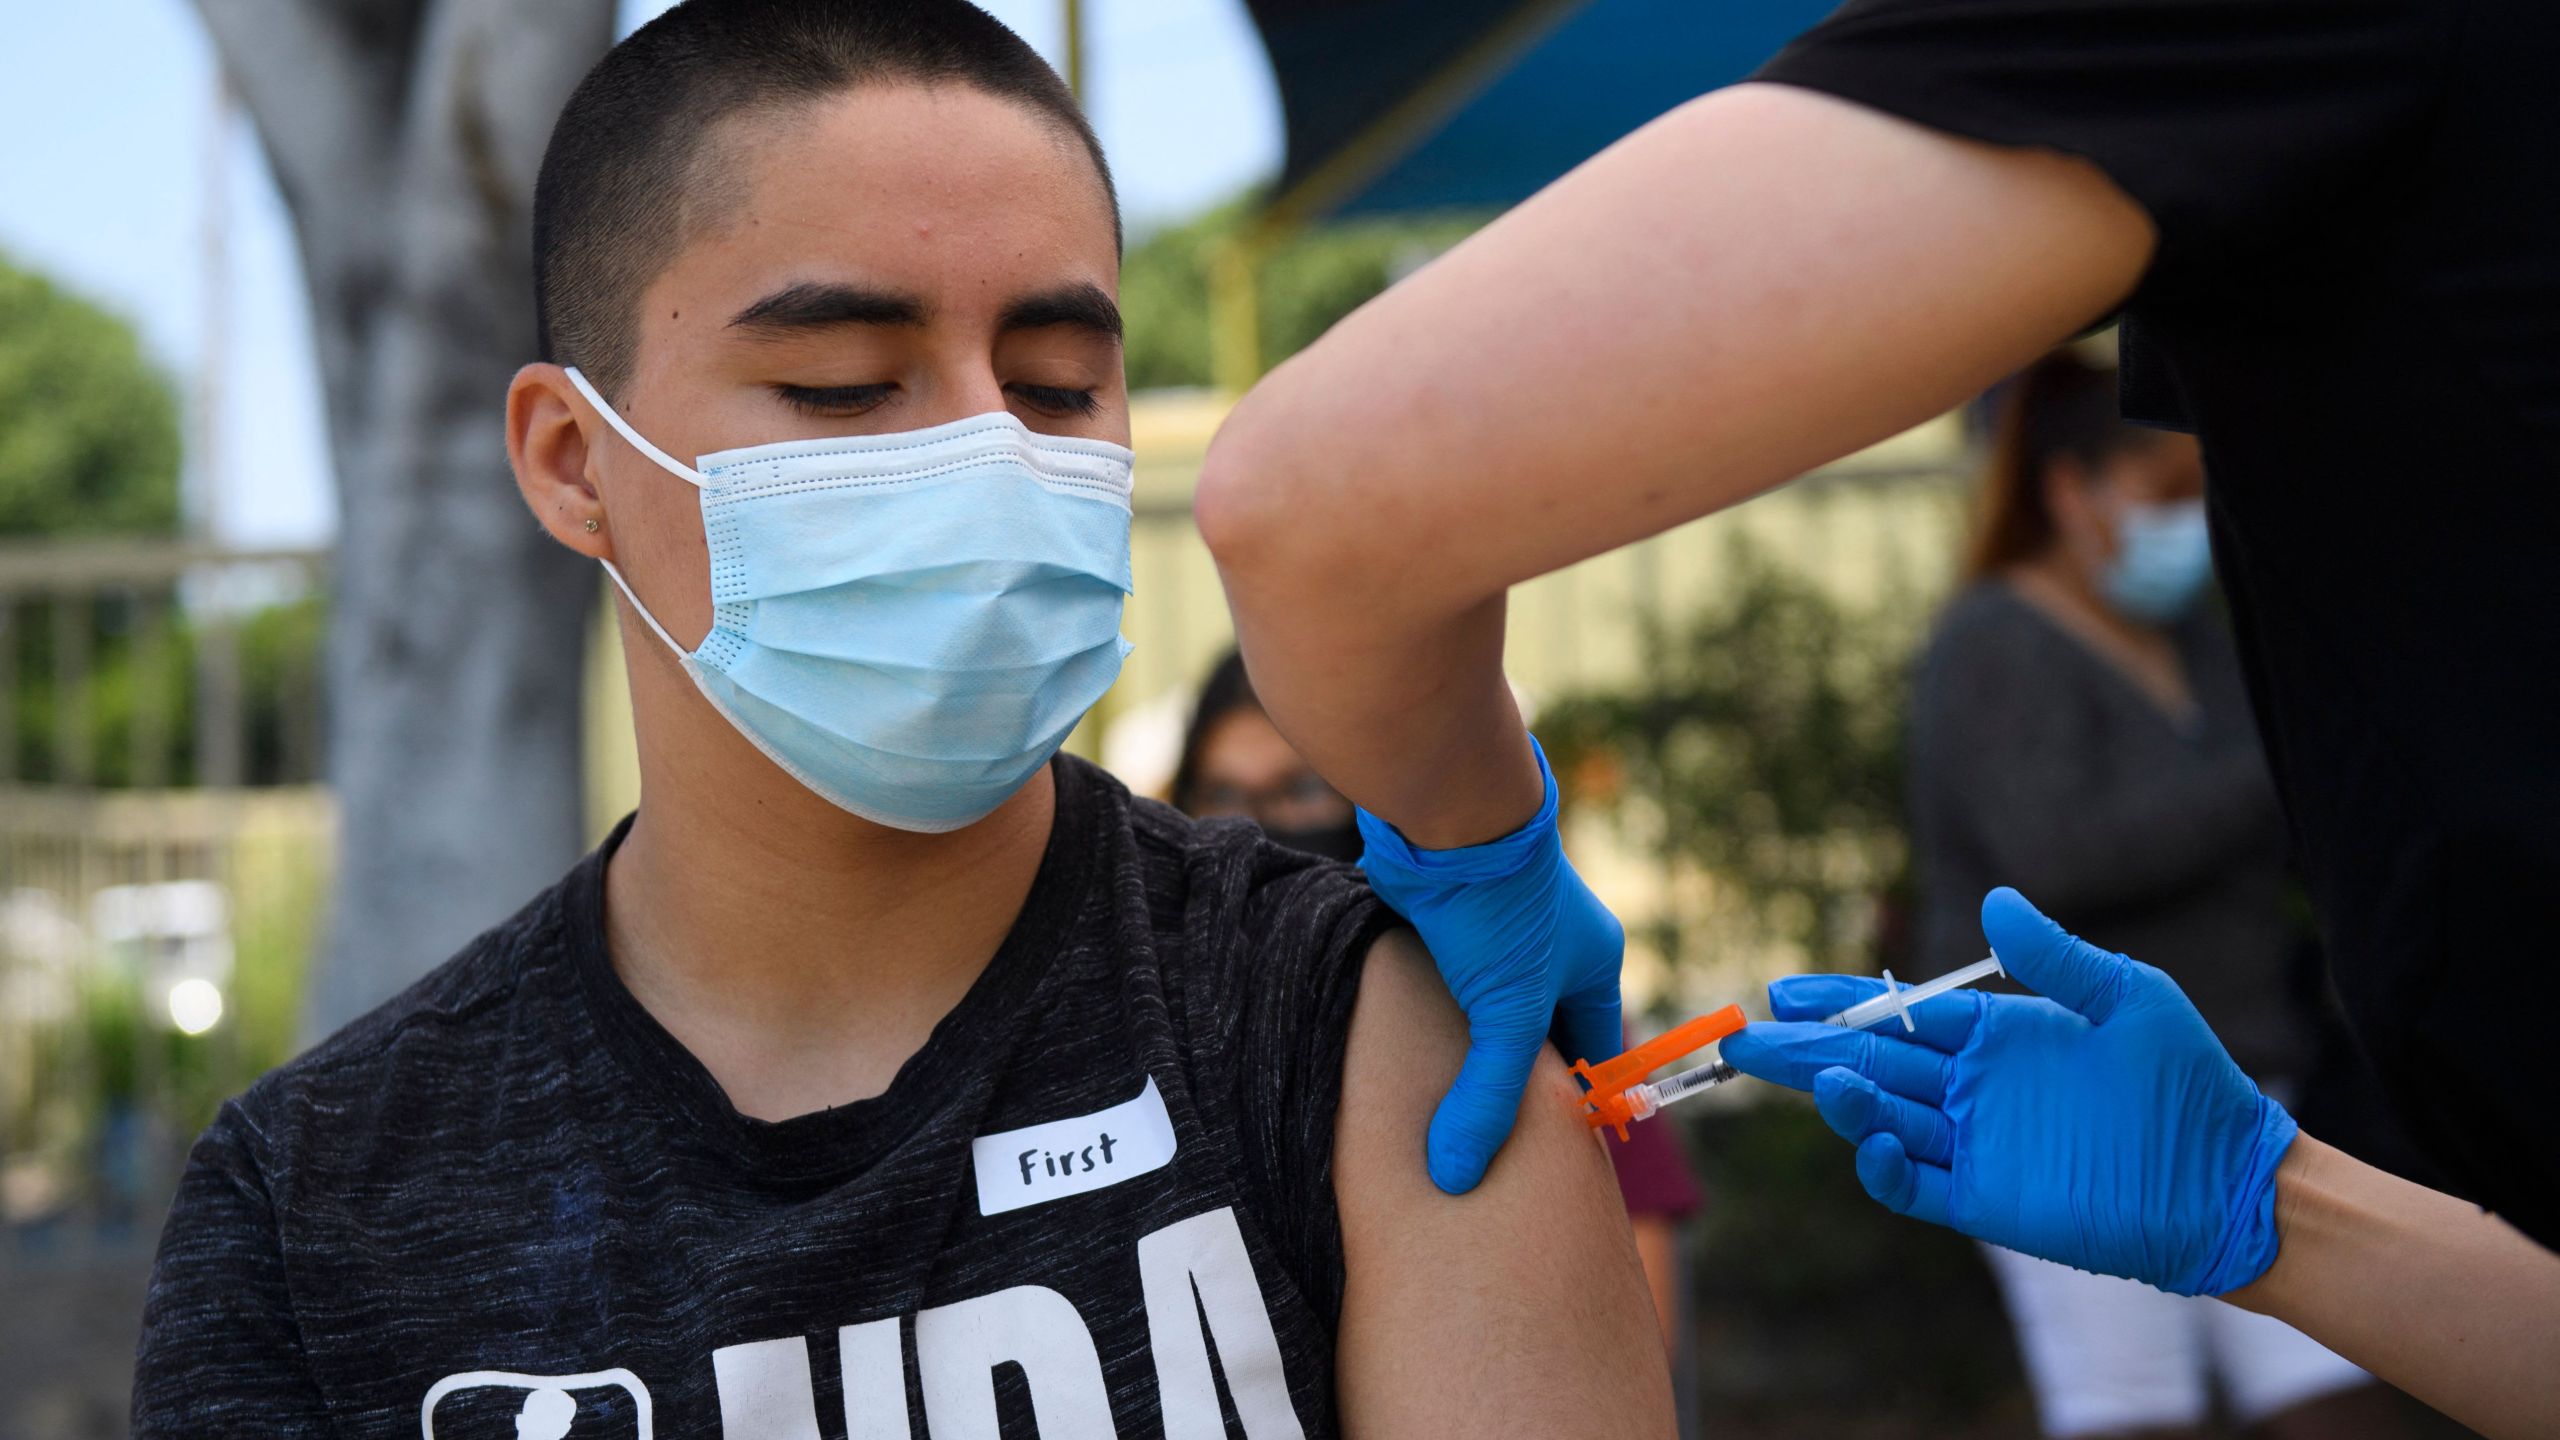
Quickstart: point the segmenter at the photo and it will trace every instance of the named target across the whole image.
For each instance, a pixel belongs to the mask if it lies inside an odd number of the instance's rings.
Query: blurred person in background
[[[1240,653],[1230,650],[1210,671],[1196,701],[1171,786],[1171,803],[1187,814],[1200,819],[1239,817],[1250,819],[1276,844],[1339,861],[1357,861],[1361,846],[1351,803],[1315,772],[1271,722],[1255,696]]]
[[[2243,1070],[2289,1104],[2313,1060],[2315,1025],[2290,984],[2295,937],[2284,908],[2286,837],[2228,631],[2205,601],[2212,577],[2201,454],[2191,436],[2133,426],[2119,415],[2116,375],[2063,350],[2044,357],[2001,391],[1995,441],[1960,590],[1945,609],[1918,673],[1911,734],[1912,838],[1921,891],[1914,980],[1941,974],[1982,957],[1981,895],[2013,883],[2072,931],[2131,954],[2160,956]],[[2281,1437],[2396,1434],[2390,1399],[2366,1373],[2277,1319],[1985,1245],[2014,1322],[2044,1432],[2055,1437],[2193,1431],[2206,1424],[2217,1385],[2235,1422]]]
[[[1362,848],[1351,803],[1324,781],[1270,721],[1255,694],[1240,652],[1231,650],[1209,671],[1196,703],[1170,790],[1174,805],[1195,818],[1250,818],[1276,843],[1331,858],[1356,861]],[[1702,1198],[1673,1125],[1634,1126],[1626,1143],[1606,1145],[1620,1185],[1666,1345],[1670,1349],[1686,1417],[1692,1384],[1680,1344],[1687,1269],[1681,1243],[1681,1225],[1701,1208]]]

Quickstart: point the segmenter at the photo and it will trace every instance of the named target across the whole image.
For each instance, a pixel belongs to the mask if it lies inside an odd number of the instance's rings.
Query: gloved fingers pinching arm
[[[1610,983],[1564,999],[1559,1008],[1554,1031],[1560,1054],[1569,1062],[1587,1060],[1596,1064],[1627,1048],[1621,997],[1613,977]]]
[[[1427,1133],[1427,1170],[1434,1184],[1448,1194],[1464,1194],[1477,1186],[1514,1127],[1519,1105],[1544,1039],[1537,1031],[1513,1026],[1482,1027],[1471,1023],[1468,1049],[1456,1079],[1435,1110]]]
[[[1381,898],[1414,925],[1469,1022],[1470,1050],[1457,1082],[1435,1113],[1428,1140],[1428,1167],[1434,1182],[1453,1194],[1473,1189],[1510,1131],[1540,1042],[1553,1030],[1569,1048],[1591,1047],[1583,1058],[1606,1058],[1623,1049],[1618,995],[1624,931],[1565,860],[1557,824],[1560,799],[1552,770],[1532,739],[1545,793],[1540,809],[1523,828],[1488,844],[1436,851],[1416,847],[1390,825],[1364,810],[1357,815],[1365,846],[1361,865]]]

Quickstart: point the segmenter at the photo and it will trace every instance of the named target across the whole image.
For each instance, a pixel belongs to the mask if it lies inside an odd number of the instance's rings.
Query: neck
[[[2007,573],[2012,585],[2047,611],[2068,613],[2081,627],[2101,631],[2119,640],[2137,643],[2162,635],[2155,627],[2119,614],[2102,596],[2096,575],[2058,549],[2049,549],[2014,564]]]
[[[2119,613],[2101,597],[2094,575],[2055,548],[2018,562],[2002,573],[2014,590],[2123,674],[2171,716],[2184,716],[2194,702],[2176,646],[2165,630]]]
[[[607,940],[616,972],[637,999],[710,1070],[742,1113],[774,1120],[878,1094],[975,981],[1013,925],[1040,865],[1055,812],[1054,782],[1046,768],[988,817],[960,830],[934,836],[893,830],[843,812],[788,778],[693,695],[672,725],[701,743],[675,748],[650,744],[652,726],[642,725],[643,803],[607,874]]]

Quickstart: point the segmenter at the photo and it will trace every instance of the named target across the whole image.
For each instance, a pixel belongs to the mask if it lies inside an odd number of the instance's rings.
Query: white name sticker
[[[1053,1121],[973,1139],[972,1149],[981,1214],[989,1216],[1099,1189],[1164,1167],[1177,1149],[1172,1124],[1152,1076],[1134,1099],[1088,1115]]]

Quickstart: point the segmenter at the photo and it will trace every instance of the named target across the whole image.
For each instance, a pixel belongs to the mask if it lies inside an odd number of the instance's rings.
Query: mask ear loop
[[[576,366],[564,369],[574,386],[620,436],[652,462],[698,488],[706,488],[709,480],[697,471],[674,460],[630,426],[598,392]],[[691,659],[691,651],[676,641],[655,618],[613,561],[599,558],[600,564],[654,635],[681,659]]]
[[[576,366],[566,367],[565,373],[578,390],[618,434],[642,454],[664,469],[698,488],[708,488],[709,479],[698,471],[677,461],[640,434],[602,397]]]
[[[673,638],[638,597],[618,567],[610,559],[599,562],[620,591],[655,636],[681,659],[691,659],[691,652]]]

